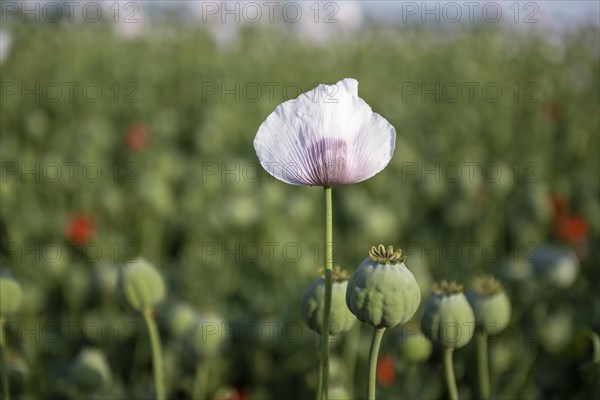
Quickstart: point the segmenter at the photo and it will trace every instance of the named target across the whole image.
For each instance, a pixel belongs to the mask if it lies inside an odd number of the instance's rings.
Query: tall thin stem
[[[149,332],[153,364],[154,380],[156,396],[156,400],[165,400],[166,398],[164,383],[162,352],[159,334],[157,326],[153,316],[153,312],[151,308],[146,308],[142,313]]]
[[[482,400],[488,400],[490,397],[490,383],[489,378],[488,355],[488,342],[487,335],[484,330],[479,330],[476,332],[477,348],[478,370],[478,374],[480,398]]]
[[[322,400],[322,394],[323,374],[323,366],[321,362],[319,360],[318,377],[317,384],[316,399],[318,400]],[[320,342],[317,346],[317,348],[321,347]],[[320,338],[321,342],[322,340],[322,335]],[[319,350],[317,350],[317,354],[318,353]],[[316,356],[319,357],[319,354]]]
[[[374,331],[371,343],[369,357],[368,383],[367,396],[367,400],[375,400],[376,396],[376,381],[377,363],[379,350],[382,338],[386,328],[375,328]]]
[[[445,377],[449,396],[450,400],[458,400],[458,393],[455,378],[452,355],[453,355],[453,348],[445,348],[444,351],[444,365]]]
[[[333,255],[332,198],[332,188],[328,186],[324,186],[325,202],[325,291],[323,321],[323,330],[321,338],[321,366],[322,372],[321,376],[322,400],[327,400],[328,396],[329,360],[329,330],[331,306],[332,288]],[[317,398],[320,396],[317,393]]]
[[[4,321],[2,317],[0,317],[0,348],[2,369],[2,373],[3,399],[10,400],[10,384],[8,376],[8,367],[6,359],[6,354],[5,356],[6,349],[4,341]]]

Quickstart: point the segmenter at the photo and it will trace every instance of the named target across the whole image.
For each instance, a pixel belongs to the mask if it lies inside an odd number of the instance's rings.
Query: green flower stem
[[[329,329],[331,308],[332,286],[333,255],[332,199],[332,188],[328,186],[324,186],[325,202],[325,291],[323,319],[323,334],[321,337],[321,367],[322,371],[321,378],[321,386],[322,393],[320,399],[327,400],[328,394],[329,362]],[[319,400],[319,393],[317,397]]]
[[[371,343],[369,357],[368,383],[367,396],[367,400],[375,400],[376,396],[376,381],[377,363],[379,350],[382,338],[386,328],[375,328],[374,331]]]
[[[2,373],[3,399],[10,400],[10,386],[9,388],[10,383],[8,377],[8,366],[6,361],[6,357],[5,353],[6,349],[4,341],[4,320],[0,315],[0,348],[2,369]]]
[[[152,356],[153,362],[154,380],[156,396],[156,400],[165,400],[166,398],[164,383],[163,369],[162,352],[159,334],[157,326],[153,316],[153,310],[148,307],[142,313],[149,332]]]
[[[458,393],[455,378],[452,355],[454,349],[450,348],[446,348],[444,351],[444,365],[445,377],[449,396],[450,400],[458,400]]]
[[[318,400],[322,400],[322,394],[323,388],[322,390],[323,380],[323,367],[322,363],[319,363],[318,374],[317,386],[316,399]]]
[[[209,378],[209,363],[206,363],[203,368],[198,361],[196,368],[196,375],[194,383],[193,392],[193,399],[203,399],[207,398],[207,389]]]
[[[490,387],[488,363],[488,341],[487,334],[481,330],[476,331],[477,348],[478,370],[478,374],[480,398],[482,400],[488,400],[490,397]]]

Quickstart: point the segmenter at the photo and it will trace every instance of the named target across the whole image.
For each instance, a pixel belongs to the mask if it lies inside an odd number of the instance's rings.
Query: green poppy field
[[[123,39],[110,23],[40,23],[10,19],[0,27],[11,35],[10,51],[1,63],[0,310],[2,355],[0,382],[2,399],[157,399],[156,350],[162,355],[160,379],[167,399],[311,399],[317,395],[321,335],[311,330],[322,318],[306,322],[303,294],[326,266],[324,196],[322,187],[289,185],[271,176],[262,166],[252,143],[260,126],[279,104],[321,85],[352,77],[359,82],[358,95],[396,129],[395,151],[387,167],[365,182],[333,187],[333,263],[352,275],[379,243],[401,251],[422,295],[411,318],[385,330],[374,376],[378,399],[450,399],[444,373],[444,346],[421,331],[425,303],[439,292],[454,293],[453,280],[468,293],[477,277],[490,276],[509,299],[510,315],[501,328],[487,336],[490,399],[598,399],[600,394],[600,180],[600,34],[597,23],[558,31],[546,26],[524,29],[484,23],[451,26],[363,24],[362,30],[316,43],[277,26],[244,24],[231,44],[218,44],[203,25],[184,24],[169,15],[152,26],[150,34]],[[349,328],[330,337],[328,399],[365,399],[372,326],[350,315]],[[476,335],[452,354],[459,399],[481,399]],[[333,313],[348,312],[345,302],[333,299]],[[379,261],[394,258],[382,251]]]

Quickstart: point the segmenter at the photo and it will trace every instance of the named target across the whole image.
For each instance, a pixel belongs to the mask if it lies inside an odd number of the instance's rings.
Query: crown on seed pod
[[[400,249],[394,251],[393,246],[389,244],[386,249],[382,243],[378,246],[372,246],[369,251],[369,255],[372,261],[388,264],[393,263],[397,264],[400,263],[405,263],[407,259],[406,255],[402,255],[402,250]]]

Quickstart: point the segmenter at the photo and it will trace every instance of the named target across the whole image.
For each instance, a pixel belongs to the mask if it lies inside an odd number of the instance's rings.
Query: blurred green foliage
[[[598,249],[600,209],[598,110],[600,87],[597,28],[582,28],[550,41],[540,34],[479,26],[438,31],[415,27],[367,29],[351,40],[332,41],[318,46],[269,28],[245,28],[236,44],[219,49],[204,30],[162,25],[149,37],[123,41],[104,26],[23,24],[10,26],[14,42],[2,67],[1,155],[3,166],[1,190],[2,262],[21,282],[24,294],[21,309],[7,324],[10,376],[28,383],[13,385],[14,394],[29,398],[80,398],[84,386],[74,387],[72,367],[82,360],[83,348],[102,348],[111,370],[102,362],[101,378],[112,382],[96,396],[148,398],[152,393],[150,358],[144,325],[120,306],[113,292],[119,265],[139,254],[158,266],[167,282],[169,300],[157,310],[166,355],[168,388],[173,398],[185,398],[191,393],[195,366],[182,360],[183,332],[190,324],[190,309],[201,315],[218,315],[229,324],[224,347],[201,363],[210,365],[208,394],[232,384],[255,399],[312,396],[316,362],[315,337],[298,318],[299,298],[304,288],[315,279],[323,257],[323,196],[320,188],[293,187],[271,179],[258,163],[252,144],[258,126],[279,103],[317,85],[353,76],[360,82],[359,95],[397,128],[396,152],[388,168],[365,183],[334,189],[334,261],[352,272],[366,256],[369,246],[381,243],[403,247],[423,291],[423,304],[432,278],[451,278],[467,283],[481,271],[501,275],[507,265],[519,269],[540,245],[553,241],[552,195],[568,198],[571,212],[582,216],[590,228],[578,280],[569,289],[549,290],[534,278],[506,284],[515,312],[511,328],[492,345],[492,390],[500,395],[539,398],[588,398],[592,386],[584,385],[578,367],[591,359],[591,345],[582,330],[600,330],[600,303],[594,283],[598,283]],[[398,358],[396,383],[379,391],[382,398],[440,398],[445,395],[436,351],[428,362],[415,367]],[[363,391],[368,335],[364,327],[356,327],[332,346],[343,370],[331,390]],[[475,397],[474,349],[470,345],[455,354],[461,398]],[[68,244],[68,223],[77,214],[93,219],[93,244]],[[133,151],[125,139],[135,124],[147,130],[148,143]],[[393,334],[382,346],[382,354],[399,355]],[[301,337],[295,337],[289,326],[301,327]],[[54,102],[53,83],[63,90]],[[57,164],[63,177],[54,179]],[[68,86],[76,82],[71,100]],[[463,91],[454,102],[456,86]],[[102,88],[97,100],[93,88]]]

